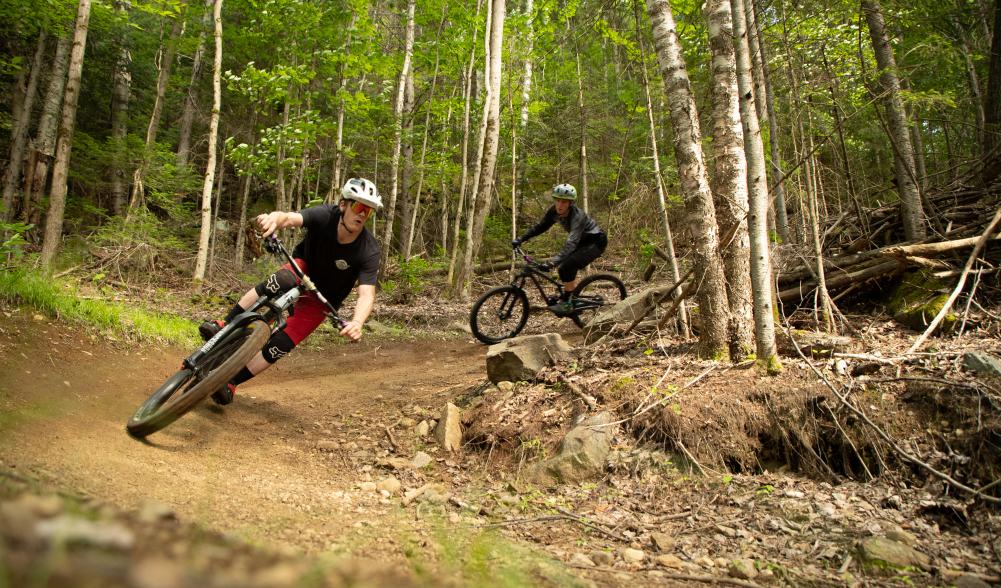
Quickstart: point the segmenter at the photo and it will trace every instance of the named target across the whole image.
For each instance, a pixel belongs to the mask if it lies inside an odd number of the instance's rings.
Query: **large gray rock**
[[[486,356],[486,366],[489,380],[495,384],[505,381],[526,381],[535,379],[542,369],[568,357],[571,349],[559,334],[549,333],[547,334],[526,336],[509,339],[489,347]]]
[[[600,412],[579,424],[570,431],[563,440],[556,456],[538,463],[529,468],[526,473],[527,479],[545,485],[586,480],[601,473],[609,452],[614,429],[612,415],[607,412]]]
[[[632,294],[616,304],[602,309],[584,328],[585,343],[591,344],[610,332],[616,324],[631,324],[637,317],[646,316],[663,294],[671,288],[672,284],[648,287],[648,288]]]
[[[969,371],[981,374],[990,375],[1001,375],[1001,360],[994,356],[983,352],[976,351],[964,353],[962,360],[963,367]]]
[[[460,409],[455,405],[448,401],[439,420],[435,432],[435,436],[440,445],[449,452],[456,452],[461,450],[462,442],[461,413]]]

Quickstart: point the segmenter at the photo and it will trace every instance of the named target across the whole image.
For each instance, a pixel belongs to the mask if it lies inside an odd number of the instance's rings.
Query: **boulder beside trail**
[[[526,479],[544,485],[584,480],[601,473],[610,450],[611,442],[614,430],[612,414],[603,411],[585,420],[573,428],[562,441],[559,451],[555,456],[533,465],[526,473]]]
[[[488,348],[486,359],[487,374],[490,381],[495,384],[505,381],[529,381],[534,379],[542,369],[568,357],[571,349],[560,335],[552,333],[511,338]]]

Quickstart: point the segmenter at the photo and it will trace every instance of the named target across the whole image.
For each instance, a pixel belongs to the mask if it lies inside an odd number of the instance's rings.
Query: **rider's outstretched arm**
[[[297,212],[274,211],[269,213],[260,215],[255,219],[258,225],[263,232],[262,237],[266,238],[274,233],[278,229],[294,227],[303,227],[303,216]]]

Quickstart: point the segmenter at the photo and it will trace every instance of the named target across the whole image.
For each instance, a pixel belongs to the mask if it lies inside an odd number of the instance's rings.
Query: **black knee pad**
[[[254,287],[258,296],[269,296],[273,297],[286,292],[297,285],[298,281],[294,273],[288,269],[282,268],[275,272],[264,281]]]
[[[262,350],[263,357],[269,364],[273,364],[293,350],[296,345],[283,329],[274,333],[270,338]]]
[[[558,274],[562,282],[569,282],[575,279],[580,268],[575,264],[571,262],[565,262],[558,267]]]

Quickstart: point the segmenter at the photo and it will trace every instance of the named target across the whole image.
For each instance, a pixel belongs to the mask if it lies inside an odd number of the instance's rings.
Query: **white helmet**
[[[374,183],[364,178],[350,178],[344,185],[341,191],[342,199],[355,200],[371,206],[376,209],[381,209],[383,206],[381,198]]]

